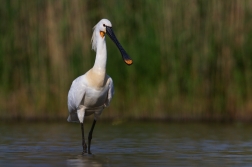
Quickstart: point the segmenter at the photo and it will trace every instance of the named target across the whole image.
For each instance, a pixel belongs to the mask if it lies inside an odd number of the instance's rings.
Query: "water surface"
[[[23,167],[33,166],[38,167],[61,166],[75,166],[79,167],[86,166],[92,167],[107,166],[118,166],[122,167],[135,166],[223,166],[252,166],[252,124],[214,124],[186,123],[132,122],[117,123],[103,122],[98,121],[94,131],[91,150],[94,155],[82,155],[81,138],[81,129],[79,124],[73,123],[16,123],[0,124],[0,166],[16,166]],[[85,139],[92,124],[89,123],[85,124]]]

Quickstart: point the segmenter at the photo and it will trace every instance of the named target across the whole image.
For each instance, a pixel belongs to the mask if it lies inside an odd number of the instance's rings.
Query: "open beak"
[[[127,65],[131,65],[133,62],[129,55],[128,55],[119,42],[116,37],[112,29],[112,27],[110,27],[106,26],[106,32],[108,35],[116,45],[121,53],[122,57],[124,61]]]

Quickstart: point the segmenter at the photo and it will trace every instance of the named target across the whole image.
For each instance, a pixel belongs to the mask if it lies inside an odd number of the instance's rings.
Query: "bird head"
[[[107,34],[112,40],[116,45],[118,48],[121,54],[124,61],[127,65],[131,65],[133,62],[132,60],[123,48],[117,39],[113,31],[111,22],[110,21],[106,19],[102,19],[94,26],[94,30],[91,41],[92,43],[92,49],[96,51],[97,49],[97,42],[98,38],[102,38],[103,39],[105,38],[105,34]]]

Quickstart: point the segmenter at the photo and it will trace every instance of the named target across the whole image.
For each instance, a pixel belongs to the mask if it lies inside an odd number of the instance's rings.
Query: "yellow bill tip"
[[[124,59],[125,63],[128,65],[134,64],[132,63],[134,62],[130,59]]]

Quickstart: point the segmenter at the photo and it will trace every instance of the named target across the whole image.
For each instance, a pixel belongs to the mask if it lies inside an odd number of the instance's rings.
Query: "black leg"
[[[83,153],[86,153],[87,151],[87,146],[85,142],[84,133],[84,128],[83,123],[81,123],[82,137],[82,141]]]
[[[89,133],[88,140],[88,154],[92,154],[90,150],[91,142],[93,130],[95,126],[96,122],[96,120],[94,120],[90,131]]]

